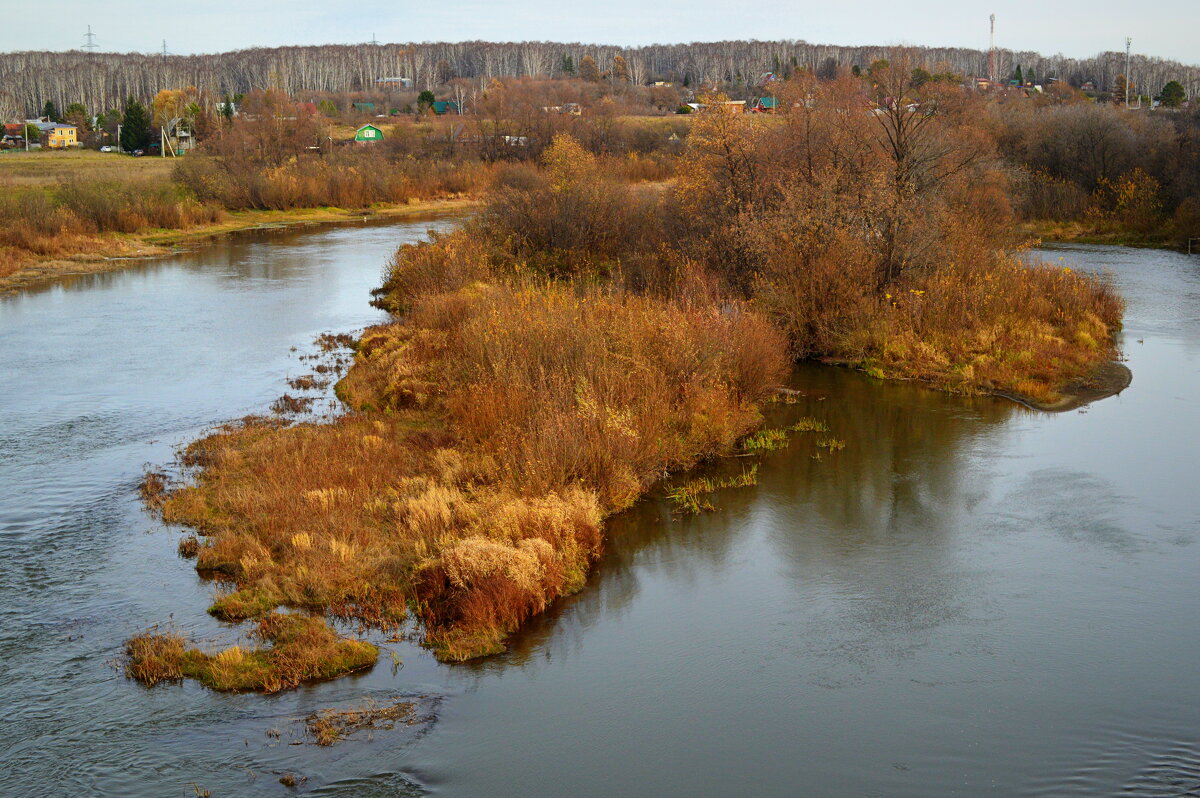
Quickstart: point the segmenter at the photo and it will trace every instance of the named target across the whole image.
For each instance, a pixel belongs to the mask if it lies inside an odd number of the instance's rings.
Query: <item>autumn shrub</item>
[[[567,134],[559,134],[543,155],[544,170],[511,170],[496,188],[479,220],[478,236],[499,244],[533,268],[552,276],[607,274],[618,268],[622,259],[653,248],[660,235],[657,225],[658,195],[652,191],[638,191],[605,167],[603,163]]]
[[[1087,191],[1074,182],[1054,176],[1044,171],[1035,171],[1022,174],[1016,186],[1017,196],[1017,205],[1022,219],[1068,221],[1080,219],[1090,207],[1090,198]]]
[[[1150,233],[1164,222],[1160,193],[1161,187],[1157,180],[1137,167],[1116,179],[1101,178],[1094,193],[1089,215],[1103,229],[1113,229],[1126,230],[1141,234]]]
[[[1190,239],[1200,238],[1200,197],[1193,197],[1180,204],[1173,216],[1172,223],[1173,235],[1176,245],[1182,248],[1187,248]]]

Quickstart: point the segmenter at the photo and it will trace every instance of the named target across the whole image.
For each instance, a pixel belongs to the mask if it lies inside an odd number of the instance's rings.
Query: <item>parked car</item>
[[[140,157],[144,155],[144,150],[140,149],[136,149],[130,154],[134,157]]]
[[[103,153],[114,152],[115,148],[109,145],[105,145],[101,147],[99,151]]]

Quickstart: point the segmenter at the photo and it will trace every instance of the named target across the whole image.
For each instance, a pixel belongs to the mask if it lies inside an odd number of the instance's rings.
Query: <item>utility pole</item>
[[[1131,37],[1126,37],[1125,43],[1126,45],[1126,65],[1125,76],[1124,96],[1126,109],[1130,108],[1129,95],[1130,85],[1131,81],[1130,76],[1130,59]]]
[[[87,32],[85,35],[85,43],[81,48],[88,51],[94,51],[98,46],[95,42],[95,36],[89,24],[87,27]]]

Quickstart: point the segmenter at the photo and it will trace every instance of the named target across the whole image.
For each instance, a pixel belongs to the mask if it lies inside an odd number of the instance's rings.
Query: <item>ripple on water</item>
[[[1161,736],[1149,736],[1143,733],[1110,729],[1096,729],[1094,737],[1082,748],[1073,752],[1074,763],[1063,762],[1064,770],[1069,768],[1068,775],[1037,780],[1022,793],[1031,796],[1121,796],[1125,798],[1167,798],[1173,796],[1200,796],[1200,742],[1179,738],[1175,733],[1187,734],[1186,729],[1170,728],[1172,733]]]

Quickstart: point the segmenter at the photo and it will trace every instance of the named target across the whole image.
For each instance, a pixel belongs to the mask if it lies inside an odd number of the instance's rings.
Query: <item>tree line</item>
[[[376,89],[379,78],[404,77],[421,88],[443,85],[456,78],[486,81],[499,77],[578,77],[627,81],[638,84],[664,79],[691,86],[718,83],[752,83],[768,71],[783,77],[802,69],[830,79],[842,68],[865,67],[888,55],[889,47],[821,45],[797,40],[733,41],[629,47],[551,42],[484,42],[333,45],[256,48],[216,54],[170,55],[70,52],[17,52],[0,54],[0,118],[36,113],[48,101],[62,108],[78,101],[93,110],[115,107],[130,96],[147,101],[161,90],[193,85],[212,97],[274,88],[290,93],[363,91]],[[1024,51],[998,50],[997,72],[1007,77],[1019,67],[1043,82],[1053,78],[1079,86],[1090,80],[1102,92],[1112,92],[1125,70],[1125,53],[1112,51],[1081,59]],[[1200,87],[1200,67],[1148,56],[1133,56],[1130,71],[1140,89],[1156,96],[1170,80],[1177,80],[1192,97]],[[988,52],[983,49],[918,47],[921,60],[962,75],[987,75]]]

